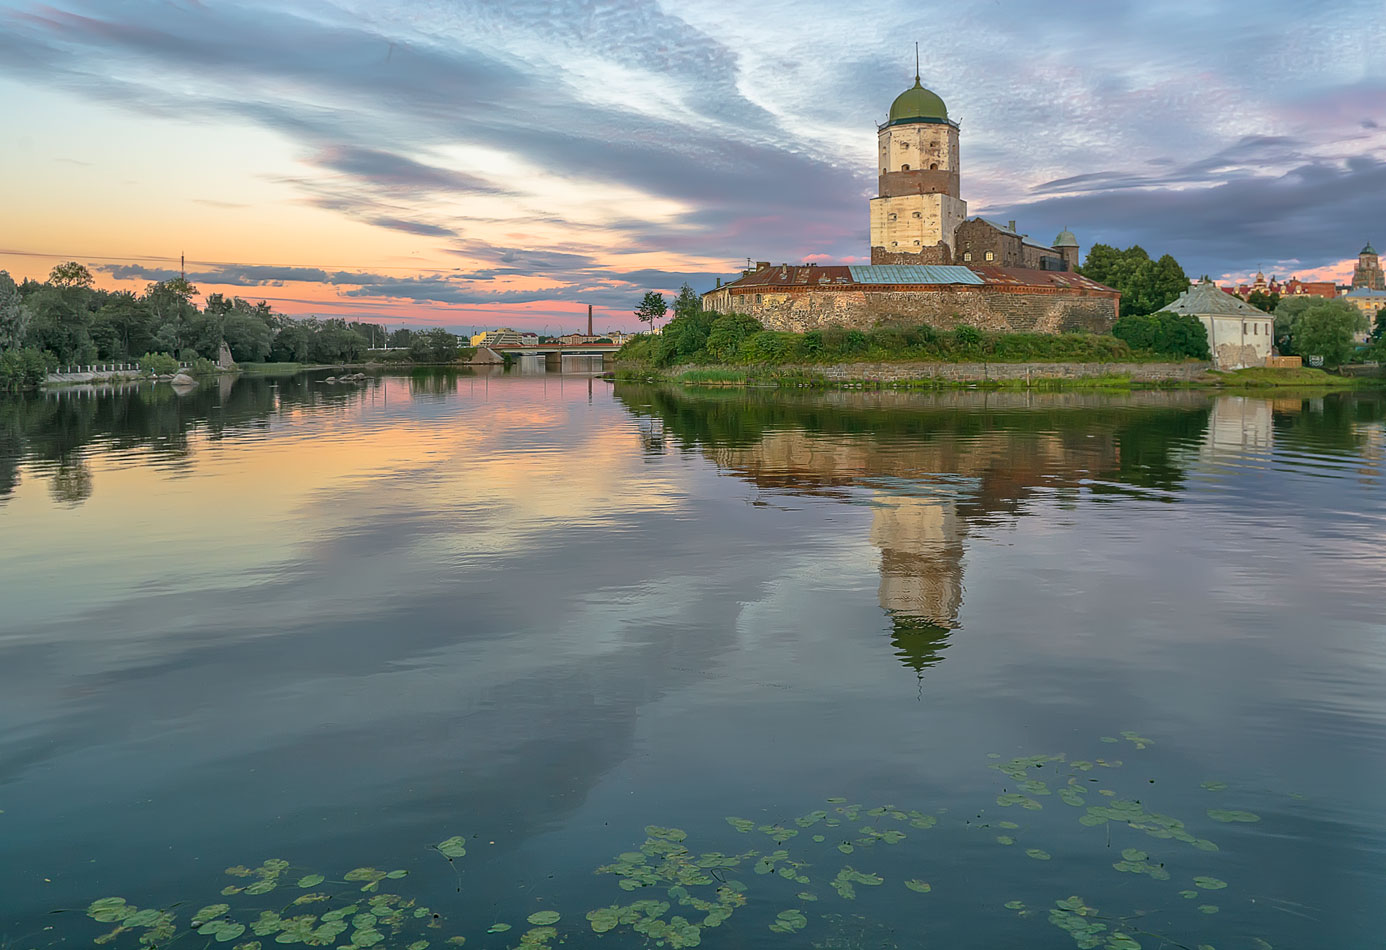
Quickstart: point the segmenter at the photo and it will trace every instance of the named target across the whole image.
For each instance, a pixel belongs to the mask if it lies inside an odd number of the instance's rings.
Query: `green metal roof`
[[[1056,248],[1061,247],[1077,247],[1078,243],[1076,236],[1070,231],[1064,228],[1055,238],[1051,246]]]
[[[1365,254],[1376,255],[1377,253],[1369,241],[1360,254]]]
[[[920,79],[917,75],[915,85],[899,95],[891,105],[888,124],[893,125],[898,123],[919,122],[948,123],[949,121],[945,104],[939,96],[922,86]]]
[[[984,283],[982,278],[966,267],[946,265],[851,265],[849,269],[853,280],[863,284],[956,284],[979,285]]]

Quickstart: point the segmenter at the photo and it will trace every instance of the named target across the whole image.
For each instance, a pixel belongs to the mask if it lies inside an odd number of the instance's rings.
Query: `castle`
[[[916,72],[915,84],[893,100],[886,123],[878,125],[879,195],[869,200],[871,265],[772,265],[766,260],[703,295],[704,310],[749,313],[770,329],[801,332],[833,326],[863,329],[882,324],[929,324],[945,328],[966,325],[988,330],[1042,332],[1109,331],[1119,312],[1119,292],[1073,272],[1080,256],[1077,238],[1065,228],[1050,246],[1030,242],[1011,220],[1006,226],[981,217],[968,218],[960,187],[959,124],[949,118],[943,99],[923,86]]]

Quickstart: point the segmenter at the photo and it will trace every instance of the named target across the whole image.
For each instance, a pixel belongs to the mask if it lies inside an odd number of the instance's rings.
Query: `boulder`
[[[198,385],[197,381],[193,377],[181,372],[172,377],[170,381],[172,385],[177,386],[190,387]]]

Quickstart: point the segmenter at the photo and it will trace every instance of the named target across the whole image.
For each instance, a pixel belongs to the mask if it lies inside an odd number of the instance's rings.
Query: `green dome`
[[[1055,238],[1051,246],[1056,248],[1061,247],[1075,247],[1079,246],[1076,237],[1071,231],[1064,229]]]
[[[945,104],[939,96],[922,86],[917,75],[914,86],[899,95],[892,104],[889,115],[889,124],[921,121],[926,122],[947,123],[948,118]]]
[[[1376,255],[1377,253],[1375,249],[1372,246],[1370,242],[1369,242],[1360,253],[1362,255]]]

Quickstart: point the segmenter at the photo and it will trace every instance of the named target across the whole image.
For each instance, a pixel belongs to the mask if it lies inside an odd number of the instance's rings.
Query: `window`
[[[888,169],[886,168],[882,168],[881,174],[884,175],[888,173]]]
[[[901,168],[902,171],[906,171],[910,170],[910,166],[908,164],[904,164]]]
[[[762,302],[762,295],[758,294],[755,297],[755,302],[756,306],[760,306]]]
[[[963,258],[964,262],[970,262],[972,259],[972,255],[970,251],[963,253]]]
[[[930,164],[930,170],[937,170],[939,165],[935,162]]]
[[[1253,335],[1259,335],[1259,324],[1253,324]]]
[[[898,242],[891,242],[891,246],[898,246]]]
[[[1245,321],[1243,324],[1243,334],[1244,336],[1248,334],[1248,326]]]
[[[995,260],[995,255],[993,251],[989,250],[985,252],[985,260],[989,262]]]
[[[922,217],[922,213],[918,211],[914,212],[913,213],[913,217],[916,218],[920,218]]]
[[[917,239],[913,241],[914,245],[919,245],[920,243],[921,242]]]
[[[890,213],[889,216],[889,220],[896,220],[897,218],[897,214],[895,213]]]

